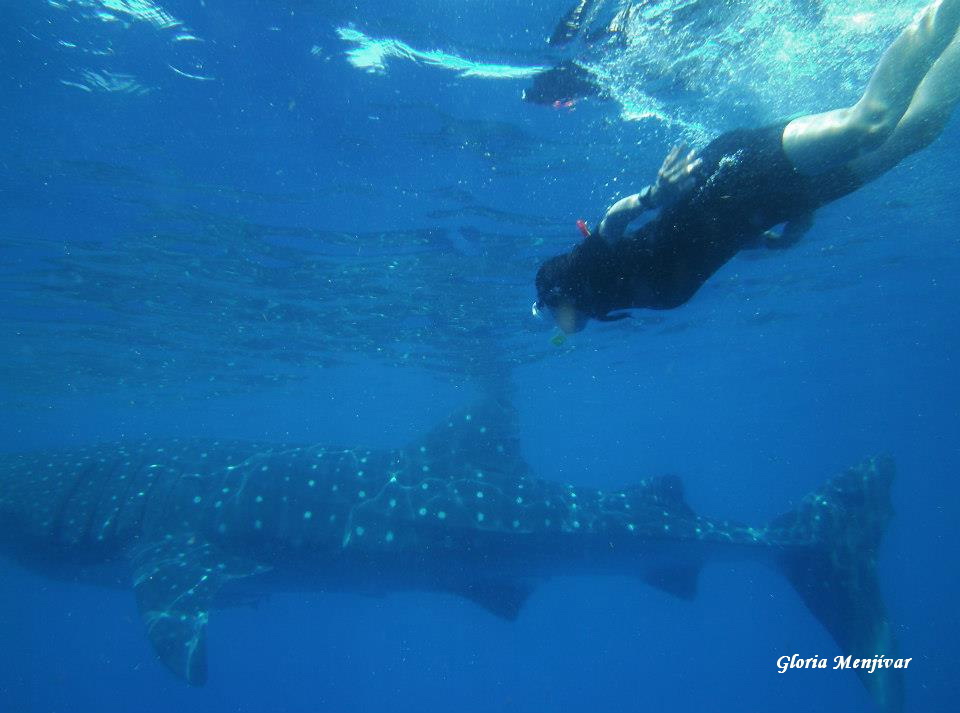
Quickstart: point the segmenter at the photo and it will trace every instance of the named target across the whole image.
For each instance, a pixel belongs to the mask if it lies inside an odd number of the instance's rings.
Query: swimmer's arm
[[[598,227],[597,232],[606,241],[615,241],[622,237],[628,225],[646,211],[666,207],[675,202],[695,184],[695,173],[702,163],[694,151],[688,151],[684,145],[676,145],[665,159],[660,169],[655,183],[646,187],[640,192],[619,200],[609,209]]]
[[[615,241],[622,237],[628,225],[646,211],[654,209],[656,205],[651,201],[652,186],[647,186],[639,193],[628,196],[618,201],[609,208],[597,229],[598,236],[608,241]]]

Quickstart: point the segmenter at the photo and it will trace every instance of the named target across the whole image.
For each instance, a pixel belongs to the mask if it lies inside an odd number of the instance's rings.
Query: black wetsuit
[[[698,154],[702,160],[696,186],[677,202],[637,230],[610,244],[597,236],[586,239],[571,252],[548,260],[537,274],[538,303],[551,308],[565,301],[587,316],[603,320],[611,310],[630,308],[672,309],[688,301],[707,279],[741,250],[752,245],[767,230],[779,224],[807,220],[815,209],[859,188],[863,184],[852,171],[844,167],[812,178],[796,172],[782,148],[782,133],[788,121],[760,129],[736,130],[721,135]]]

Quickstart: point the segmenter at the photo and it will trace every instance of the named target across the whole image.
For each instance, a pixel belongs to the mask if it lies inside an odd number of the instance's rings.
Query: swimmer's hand
[[[639,193],[628,196],[618,201],[608,209],[597,230],[597,234],[605,240],[612,241],[621,239],[629,223],[641,215],[644,211],[667,207],[674,203],[695,185],[697,170],[702,166],[702,159],[697,157],[695,151],[688,151],[686,145],[677,145],[670,151],[659,170],[656,182],[646,187]]]
[[[670,151],[659,170],[656,182],[650,189],[650,203],[657,208],[669,207],[691,189],[696,184],[696,173],[702,164],[702,159],[698,158],[694,150],[688,150],[686,145],[678,144]]]

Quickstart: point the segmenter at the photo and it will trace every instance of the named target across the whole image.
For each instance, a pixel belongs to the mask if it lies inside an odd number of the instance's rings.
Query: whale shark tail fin
[[[876,458],[846,471],[803,499],[795,510],[776,519],[767,528],[770,543],[784,547],[779,559],[780,567],[808,607],[836,640],[844,657],[860,658],[895,657],[896,644],[883,600],[876,571],[877,552],[884,532],[892,514],[889,492],[894,475],[893,461],[887,458]],[[903,708],[903,689],[902,670],[893,668],[858,669],[858,675],[872,697],[885,713],[895,713]]]

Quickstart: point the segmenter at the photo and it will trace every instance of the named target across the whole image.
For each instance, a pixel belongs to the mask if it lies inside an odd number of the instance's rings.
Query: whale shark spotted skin
[[[685,502],[680,481],[674,477],[652,478],[620,491],[580,487],[534,478],[520,455],[514,412],[508,404],[493,400],[455,414],[406,448],[379,450],[207,440],[124,442],[79,449],[0,456],[0,548],[24,565],[70,577],[115,585],[118,570],[134,590],[146,632],[164,665],[195,686],[206,681],[206,631],[210,611],[236,597],[296,587],[339,588],[371,594],[412,589],[458,593],[503,618],[514,619],[534,586],[552,576],[579,573],[631,575],[680,597],[693,598],[700,567],[713,557],[735,555],[772,562],[786,575],[847,656],[893,655],[895,648],[874,569],[877,548],[890,515],[889,490],[894,468],[888,460],[873,459],[835,478],[790,513],[759,529],[697,516]],[[902,672],[887,668],[860,677],[882,709],[894,711],[902,707]]]

